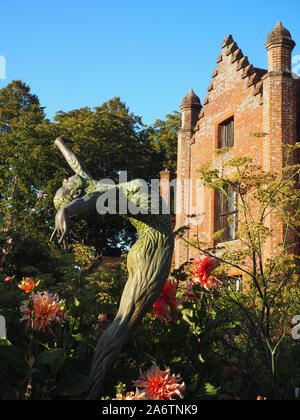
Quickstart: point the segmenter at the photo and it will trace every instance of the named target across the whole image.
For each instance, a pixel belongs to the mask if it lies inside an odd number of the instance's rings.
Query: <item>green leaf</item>
[[[64,349],[57,348],[59,349],[55,349],[47,350],[39,354],[37,358],[37,364],[44,365],[54,365],[57,361],[62,360],[63,360],[65,356],[65,352]]]
[[[178,357],[174,357],[171,361],[171,364],[177,364],[182,363],[182,357],[180,356],[176,356]]]
[[[81,342],[85,341],[85,340],[82,334],[78,333],[79,334],[73,334],[72,337],[76,342]]]
[[[6,339],[0,339],[0,346],[10,346],[12,345],[10,341]]]
[[[198,357],[199,362],[203,364],[205,364],[206,363],[201,354],[199,354]]]
[[[79,375],[74,375],[63,378],[59,384],[58,389],[58,394],[62,396],[78,396],[84,393],[89,389],[92,384],[91,378],[87,377],[89,376],[77,374]]]
[[[37,368],[34,368],[30,369],[27,373],[25,377],[22,381],[22,384],[25,385],[29,378],[30,378],[34,375],[40,372]]]
[[[194,314],[193,310],[189,309],[185,309],[182,311],[183,319],[183,320],[189,324],[189,325],[193,326],[195,322],[194,315]]]
[[[192,394],[196,392],[199,382],[200,375],[198,374],[199,373],[195,374],[193,378],[192,378],[188,387],[188,392]]]
[[[207,395],[213,397],[217,395],[221,389],[222,388],[217,388],[212,385],[208,383],[205,386],[205,390]]]
[[[25,350],[14,346],[9,346],[5,345],[7,346],[0,346],[0,360],[5,361],[3,362],[8,363],[11,365],[16,365],[14,364],[21,365],[26,365],[25,358]]]
[[[74,300],[74,305],[75,307],[79,307],[81,304],[79,300],[75,297]]]

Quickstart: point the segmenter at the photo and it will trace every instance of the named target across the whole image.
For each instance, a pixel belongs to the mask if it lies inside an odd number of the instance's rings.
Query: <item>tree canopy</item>
[[[54,147],[54,139],[61,135],[71,138],[73,142],[72,147],[75,153],[82,157],[93,177],[100,180],[107,178],[119,182],[119,171],[127,171],[129,180],[136,178],[150,179],[159,177],[159,172],[167,167],[174,170],[176,163],[176,131],[180,117],[178,113],[168,115],[166,121],[157,120],[151,128],[143,124],[142,118],[130,112],[127,106],[117,97],[94,108],[87,107],[68,112],[58,111],[53,121],[48,120],[38,97],[31,92],[30,87],[21,81],[14,81],[0,91],[0,219],[2,227],[13,238],[15,258],[11,257],[11,266],[28,265],[35,265],[44,270],[49,263],[50,255],[57,257],[57,250],[49,241],[55,215],[53,205],[54,193],[61,187],[63,180],[73,175],[63,159]],[[96,248],[98,255],[118,255],[127,250],[136,236],[133,229],[126,221],[114,216],[99,217],[95,210],[79,223],[75,221],[72,233],[74,240]]]

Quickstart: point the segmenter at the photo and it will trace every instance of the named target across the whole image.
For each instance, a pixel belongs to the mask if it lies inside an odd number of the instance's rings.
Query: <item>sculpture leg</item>
[[[128,255],[128,265],[129,277],[124,290],[117,316],[111,325],[103,334],[98,344],[95,354],[90,374],[93,384],[86,399],[91,400],[95,400],[100,397],[106,377],[112,365],[117,359],[124,346],[128,340],[133,330],[139,322],[146,314],[160,294],[168,278],[171,266],[174,247],[174,239],[172,235],[169,236],[161,235],[157,232],[152,232],[150,236],[140,238]]]

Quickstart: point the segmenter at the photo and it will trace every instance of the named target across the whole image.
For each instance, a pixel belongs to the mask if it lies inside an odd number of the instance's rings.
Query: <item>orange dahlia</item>
[[[66,319],[64,308],[64,302],[59,299],[58,295],[54,295],[47,292],[40,292],[33,295],[32,300],[32,306],[28,301],[24,302],[20,309],[23,316],[22,315],[21,321],[26,321],[35,330],[43,332],[52,332],[50,327],[54,322],[59,323]]]
[[[32,278],[26,278],[26,279],[22,281],[20,285],[17,286],[21,289],[21,290],[27,294],[28,294],[34,291],[34,290],[40,283],[40,281],[39,280],[36,284]]]
[[[153,366],[150,370],[144,373],[145,374],[141,373],[140,379],[134,382],[134,386],[135,386],[141,391],[145,393],[147,400],[173,400],[177,397],[183,399],[183,393],[185,390],[185,384],[181,383],[183,379],[179,375],[171,374],[169,367],[164,371],[160,370],[159,366]]]

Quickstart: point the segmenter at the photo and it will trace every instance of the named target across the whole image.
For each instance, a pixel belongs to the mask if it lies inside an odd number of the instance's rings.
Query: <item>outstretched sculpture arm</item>
[[[60,237],[59,244],[63,244],[65,248],[65,241],[69,232],[70,226],[70,220],[72,216],[79,214],[84,213],[94,208],[97,200],[98,194],[92,193],[80,198],[75,200],[66,206],[59,209],[56,215],[55,222],[55,229],[51,237],[50,241],[52,241],[57,232]]]
[[[92,178],[90,174],[83,163],[82,163],[72,151],[65,143],[70,141],[69,139],[62,137],[60,137],[55,140],[55,144],[65,158],[72,170],[83,178],[86,179],[92,179]]]
[[[88,194],[81,198],[75,200],[65,207],[64,210],[68,213],[69,217],[87,212],[88,211],[95,208],[97,199],[99,195],[98,193],[90,193],[92,194]]]

